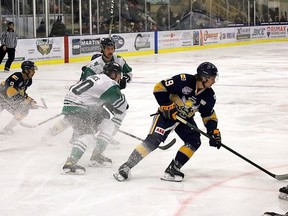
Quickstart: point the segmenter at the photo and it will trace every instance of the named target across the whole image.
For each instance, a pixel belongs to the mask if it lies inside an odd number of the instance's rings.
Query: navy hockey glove
[[[127,85],[128,82],[130,82],[131,78],[128,74],[123,74],[123,78],[121,79],[119,84],[120,88],[121,89],[125,89]]]
[[[209,142],[210,146],[215,147],[218,149],[221,147],[221,134],[219,130],[220,129],[215,129],[213,130],[209,132],[208,131],[208,136],[209,134],[212,138]]]
[[[175,120],[176,120],[176,116],[178,112],[177,110],[174,102],[172,102],[166,105],[162,105],[160,106],[159,111],[163,113],[162,114],[166,119]]]

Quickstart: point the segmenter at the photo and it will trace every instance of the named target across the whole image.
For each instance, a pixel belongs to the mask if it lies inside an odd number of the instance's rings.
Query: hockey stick
[[[109,39],[111,39],[111,37],[113,25],[114,10],[114,0],[111,0],[110,16],[110,20],[109,31]]]
[[[59,114],[58,114],[49,118],[50,119],[47,119],[35,125],[33,125],[26,123],[22,122],[18,123],[23,127],[30,128],[35,128],[45,123],[58,117],[62,115],[62,113],[61,113]]]
[[[175,144],[176,143],[176,139],[174,138],[173,137],[172,141],[171,141],[167,144],[162,146],[158,146],[159,149],[164,150],[165,150],[169,148]],[[120,132],[131,137],[139,140],[143,142],[144,141],[143,139],[132,134],[119,129],[119,133]]]
[[[43,106],[44,109],[48,109],[48,108],[44,99],[45,98],[40,98],[41,102],[42,102]]]
[[[270,176],[278,180],[284,180],[288,179],[288,174],[277,175],[272,173],[260,166],[255,163],[237,152],[227,146],[222,143],[221,144],[222,147],[236,155],[247,162],[251,164],[257,168],[264,172]],[[214,139],[211,136],[199,129],[195,126],[179,116],[176,116],[176,119],[182,123],[186,125],[192,129],[198,132],[206,137],[210,140],[210,139]]]

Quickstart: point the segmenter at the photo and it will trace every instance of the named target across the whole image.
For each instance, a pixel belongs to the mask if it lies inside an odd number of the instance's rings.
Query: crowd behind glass
[[[14,21],[16,30],[20,38],[47,37],[70,35],[107,34],[112,20],[112,33],[120,33],[177,30],[229,27],[236,26],[249,26],[273,24],[271,25],[287,24],[287,20],[288,0],[114,0],[114,6],[113,13],[111,13],[111,1],[105,0],[0,0],[1,4],[1,17],[2,21],[1,32],[5,29],[7,21]]]

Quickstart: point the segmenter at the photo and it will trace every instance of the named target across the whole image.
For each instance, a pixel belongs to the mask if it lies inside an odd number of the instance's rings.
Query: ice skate
[[[273,212],[266,212],[261,216],[288,216],[288,212],[285,214],[280,214]]]
[[[112,161],[111,159],[106,157],[102,154],[92,154],[91,159],[90,157],[90,162],[89,166],[92,167],[101,167],[108,168],[112,167]]]
[[[0,131],[0,134],[3,135],[13,135],[14,133],[13,129],[5,127],[5,128]]]
[[[281,199],[286,200],[288,201],[288,185],[285,187],[283,187],[279,189],[279,193],[278,197]]]
[[[113,136],[110,140],[110,144],[113,145],[118,146],[122,143],[121,142],[114,139],[114,138]]]
[[[76,175],[83,174],[87,171],[86,170],[85,168],[81,166],[76,164],[72,159],[68,157],[68,158],[64,166],[63,165],[63,170],[64,174],[74,174]]]
[[[127,180],[129,178],[130,174],[130,169],[126,163],[125,163],[119,167],[118,172],[117,172],[114,174],[113,175],[116,180],[121,182]]]
[[[172,160],[172,161],[167,168],[166,167],[165,173],[163,177],[161,177],[161,180],[168,181],[176,182],[180,182],[182,181],[184,177],[184,173],[181,172],[180,169],[181,168],[179,164],[174,160]]]

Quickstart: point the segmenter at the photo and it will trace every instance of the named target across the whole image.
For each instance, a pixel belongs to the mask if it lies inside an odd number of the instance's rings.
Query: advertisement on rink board
[[[19,39],[15,54],[16,58],[15,60],[24,61],[22,60],[43,61],[48,60],[63,59],[64,57],[64,38],[62,37],[51,37],[47,38],[27,39]]]
[[[145,50],[154,50],[154,33],[149,32],[147,33],[140,33],[118,34],[112,34],[111,38],[115,43],[115,48],[117,53],[130,52],[135,52]],[[73,58],[73,57],[84,56],[91,56],[95,53],[101,51],[100,43],[102,38],[110,36],[107,35],[92,35],[88,36],[73,36],[69,37],[69,56]]]
[[[154,51],[156,43],[159,51],[163,50],[167,50],[175,48],[185,48],[210,45],[225,44],[257,40],[269,39],[288,38],[288,25],[276,25],[270,26],[266,26],[259,26],[211,29],[198,29],[178,31],[143,32],[139,33],[112,34],[112,39],[115,41],[116,53],[121,55],[121,53],[135,53],[143,51]],[[49,37],[47,38],[25,39],[19,39],[17,48],[15,61],[31,60],[36,61],[61,60],[65,58],[64,37]],[[110,36],[104,35],[68,36],[68,54],[69,58],[74,58],[86,56],[91,56],[101,50],[100,43],[101,39]],[[156,42],[155,39],[155,33],[158,37]]]

